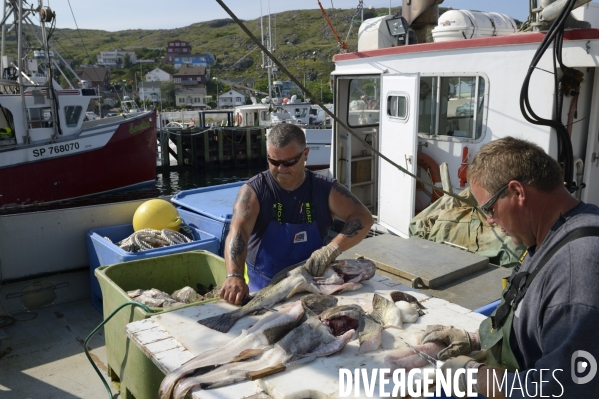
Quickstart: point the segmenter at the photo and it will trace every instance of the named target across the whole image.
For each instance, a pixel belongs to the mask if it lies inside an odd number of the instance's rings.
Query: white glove
[[[305,267],[308,271],[308,272],[314,276],[319,277],[323,275],[325,270],[330,264],[333,261],[342,253],[339,247],[336,243],[332,242],[327,245],[313,252],[309,259],[305,262]]]
[[[448,347],[438,352],[437,357],[439,360],[443,360],[462,355],[467,355],[474,351],[480,350],[481,348],[479,339],[477,333],[470,333],[463,329],[455,328],[451,326],[433,325],[428,325],[422,337],[422,344],[423,344],[433,341],[437,341],[445,344]]]

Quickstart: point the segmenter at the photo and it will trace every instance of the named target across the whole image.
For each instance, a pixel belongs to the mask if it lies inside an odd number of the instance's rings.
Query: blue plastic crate
[[[486,316],[491,316],[491,315],[499,305],[501,301],[500,299],[485,305],[473,311],[482,314]]]
[[[200,229],[192,227],[195,240],[191,242],[137,252],[127,252],[114,244],[128,237],[134,232],[132,224],[122,225],[107,227],[91,230],[87,235],[88,258],[90,269],[90,279],[92,295],[92,304],[100,311],[102,311],[102,295],[100,286],[94,274],[95,269],[99,267],[136,260],[196,250],[205,250],[217,254],[220,244],[218,239],[213,235]],[[103,237],[108,237],[113,243],[110,242]]]
[[[193,212],[184,208],[176,207],[180,218],[184,220],[186,224],[193,228],[201,230],[213,235],[218,241],[218,249],[215,253],[220,256],[223,256],[224,243],[229,231],[230,224],[230,220],[217,220],[201,214]]]
[[[240,187],[246,182],[244,181],[237,182],[201,188],[181,191],[171,198],[172,202],[185,209],[218,221],[225,222],[230,222],[236,197]]]

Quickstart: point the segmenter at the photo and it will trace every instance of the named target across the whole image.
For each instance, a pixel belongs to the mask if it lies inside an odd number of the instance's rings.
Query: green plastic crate
[[[126,292],[137,288],[146,289],[154,288],[170,293],[185,286],[196,288],[197,282],[206,285],[222,285],[226,277],[224,259],[208,251],[192,251],[183,253],[162,256],[96,268],[95,274],[99,281],[102,293],[104,318],[108,317],[117,307],[126,302],[131,301]],[[150,314],[138,307],[124,307],[104,326],[108,368],[108,374],[115,383],[120,383],[119,389],[123,399],[132,399],[157,398],[158,389],[164,375],[138,347],[128,339],[125,333],[126,324],[147,318],[160,313],[178,309],[150,308],[154,311]],[[212,299],[187,305],[194,306],[216,300]]]

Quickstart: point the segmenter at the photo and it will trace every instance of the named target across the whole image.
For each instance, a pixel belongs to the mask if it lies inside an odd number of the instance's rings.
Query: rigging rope
[[[135,252],[181,244],[194,241],[181,233],[170,229],[157,230],[153,229],[142,229],[130,235],[130,236],[119,242],[115,243],[115,245],[128,252]],[[104,237],[107,241],[112,242],[108,237]]]

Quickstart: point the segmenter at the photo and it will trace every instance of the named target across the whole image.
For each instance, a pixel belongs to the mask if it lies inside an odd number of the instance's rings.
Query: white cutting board
[[[367,368],[370,374],[372,369],[383,367],[383,360],[386,355],[399,348],[406,347],[402,337],[412,344],[416,344],[416,336],[430,324],[451,325],[473,331],[477,330],[480,323],[486,317],[470,310],[437,298],[432,298],[411,288],[375,274],[372,279],[364,283],[364,287],[358,291],[346,293],[338,296],[340,304],[357,304],[363,307],[366,312],[370,311],[374,291],[390,300],[390,292],[398,290],[413,293],[427,308],[416,323],[404,324],[403,330],[391,329],[383,330],[383,348],[367,354],[358,354],[358,339],[351,342],[339,353],[330,357],[322,357],[293,369],[253,382],[246,382],[227,387],[206,391],[196,390],[193,394],[194,399],[231,398],[240,398],[249,396],[262,390],[276,399],[331,398],[339,398],[339,371],[341,367],[352,370],[356,368]],[[144,344],[143,339],[136,342],[149,357],[164,371],[171,371],[191,358],[207,350],[223,346],[240,334],[241,330],[254,324],[261,316],[247,316],[238,321],[228,333],[221,333],[200,325],[197,320],[234,310],[236,307],[223,301],[218,301],[194,307],[190,307],[154,316],[146,322],[160,327],[155,331],[162,330],[180,345],[178,349],[162,352],[162,357],[152,353],[155,344]],[[133,330],[140,326],[142,321],[129,324],[126,329]],[[368,397],[362,389],[360,397]],[[374,392],[378,395],[378,385]],[[302,297],[298,295],[290,300]],[[351,397],[355,397],[352,390]]]

